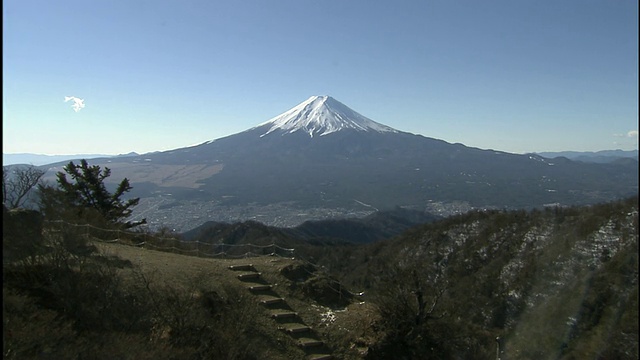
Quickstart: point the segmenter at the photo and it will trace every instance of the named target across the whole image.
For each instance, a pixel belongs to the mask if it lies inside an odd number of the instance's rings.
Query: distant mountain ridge
[[[568,159],[585,162],[608,163],[624,158],[629,158],[638,160],[638,150],[623,151],[623,150],[618,149],[616,150],[605,150],[594,152],[563,151],[561,152],[540,152],[535,154],[548,158],[566,157]]]
[[[49,155],[29,153],[13,153],[7,154],[3,153],[3,166],[21,164],[38,166],[71,160],[86,159],[127,156],[135,156],[140,155],[132,151],[131,153],[118,155],[94,154],[57,155]]]
[[[334,219],[307,221],[293,228],[283,228],[269,227],[251,222],[235,223],[208,222],[196,228],[181,234],[182,238],[191,241],[200,241],[214,243],[236,244],[234,239],[244,239],[251,228],[254,233],[261,233],[263,238],[268,238],[271,243],[275,239],[300,239],[310,243],[324,242],[357,244],[370,243],[396,236],[414,226],[440,220],[442,217],[419,211],[397,208],[392,210],[379,211],[363,218]],[[251,241],[261,240],[259,236]],[[292,245],[291,240],[288,244]]]
[[[70,160],[87,159],[141,155],[135,152],[117,155],[99,154],[50,155],[30,153],[13,153],[7,154],[3,153],[3,165],[8,165],[21,164],[38,166]],[[621,158],[632,158],[638,161],[638,150],[632,150],[626,151],[618,149],[616,150],[603,150],[595,152],[564,151],[558,152],[541,152],[531,153],[548,158],[565,157],[572,160],[576,160],[586,162],[597,162],[601,163],[614,161]],[[272,120],[263,124],[262,126],[268,125]]]

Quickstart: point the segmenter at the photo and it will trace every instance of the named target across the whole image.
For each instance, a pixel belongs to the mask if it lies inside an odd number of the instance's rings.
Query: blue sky
[[[295,0],[191,1],[93,0],[89,1],[5,0],[3,4],[3,153],[78,154],[119,154],[133,151],[141,153],[185,147],[243,131],[276,116],[313,95],[330,95],[368,118],[400,130],[470,146],[512,152],[627,150],[638,149],[638,2],[633,0],[495,1],[313,1]],[[76,112],[64,96],[83,98],[85,107]]]

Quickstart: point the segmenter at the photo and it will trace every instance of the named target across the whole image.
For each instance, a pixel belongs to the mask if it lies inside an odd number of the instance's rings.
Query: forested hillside
[[[415,228],[394,239],[377,243],[334,260],[331,266],[355,287],[369,288],[384,314],[387,338],[375,346],[373,358],[384,358],[393,354],[405,354],[406,358],[420,358],[421,354],[431,354],[438,358],[490,358],[498,336],[502,359],[539,359],[560,358],[591,359],[638,358],[638,198],[623,201],[580,208],[560,208],[529,212],[474,212]]]
[[[633,198],[594,206],[526,211],[478,211],[419,225],[395,237],[368,244],[337,242],[306,242],[257,223],[232,224],[219,229],[234,238],[213,236],[211,246],[226,239],[235,245],[275,241],[292,248],[295,260],[274,255],[243,259],[208,258],[209,247],[165,234],[118,232],[117,239],[100,224],[80,228],[44,221],[42,233],[26,231],[11,211],[5,210],[3,240],[5,359],[58,358],[79,354],[93,358],[180,359],[289,359],[310,354],[281,332],[241,281],[227,270],[228,263],[255,262],[276,291],[314,332],[334,359],[495,359],[497,350],[501,359],[634,359],[638,358],[638,198]],[[107,249],[102,241],[114,241]]]

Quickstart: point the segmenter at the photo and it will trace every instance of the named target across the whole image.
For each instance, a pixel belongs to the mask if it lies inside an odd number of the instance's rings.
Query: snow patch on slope
[[[298,131],[302,131],[306,133],[311,137],[316,135],[322,136],[345,129],[354,129],[360,131],[393,132],[397,132],[397,130],[373,121],[354,111],[345,105],[329,96],[313,96],[289,110],[263,123],[259,124],[256,128],[269,126],[268,130],[259,137],[262,137],[278,130],[288,133],[293,133]]]

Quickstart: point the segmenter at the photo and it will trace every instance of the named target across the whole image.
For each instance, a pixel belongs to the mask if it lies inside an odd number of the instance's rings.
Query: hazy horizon
[[[3,166],[9,165],[26,164],[37,166],[45,165],[57,162],[83,158],[88,159],[104,157],[111,157],[128,155],[131,153],[107,154],[53,154],[19,153],[3,153]],[[530,152],[533,153],[539,154],[554,153],[596,154],[604,152],[609,152],[622,151],[626,153],[631,152],[638,152],[638,149],[631,150],[613,149],[606,150],[582,152],[569,150],[557,152],[548,152],[544,151],[538,152]],[[136,154],[139,155],[143,155],[148,153]]]

